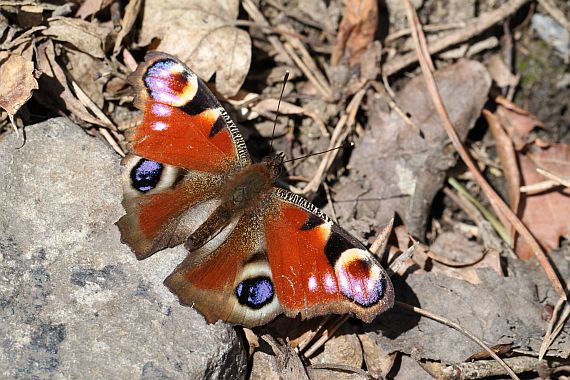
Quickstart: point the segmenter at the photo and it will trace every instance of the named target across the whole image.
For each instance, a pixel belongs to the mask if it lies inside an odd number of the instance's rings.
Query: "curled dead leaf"
[[[82,3],[74,16],[84,19],[91,15],[96,13],[100,10],[106,7],[112,3],[112,0],[87,0]]]
[[[560,237],[570,237],[570,224],[567,219],[570,214],[570,188],[557,187],[540,193],[534,194],[521,193],[520,199],[519,216],[542,246],[549,252],[559,247]],[[529,185],[543,181],[544,177],[537,172],[537,168],[545,169],[559,176],[570,176],[570,146],[565,144],[552,144],[545,148],[534,145],[530,145],[526,150],[518,153],[523,185]],[[515,249],[518,256],[525,260],[533,256],[532,251],[524,240],[517,236],[515,243]]]
[[[208,81],[216,72],[216,89],[225,96],[232,96],[239,90],[248,72],[251,61],[251,41],[248,33],[234,26],[239,10],[239,2],[235,0],[228,1],[220,0],[205,2],[197,0],[186,0],[182,8],[179,0],[145,1],[143,12],[143,19],[140,34],[140,44],[147,45],[155,38],[161,39],[157,49],[176,56],[183,61],[204,80]]]
[[[374,40],[374,36],[376,32],[378,20],[378,2],[375,0],[344,0],[344,16],[339,26],[339,31],[337,35],[337,41],[332,52],[331,63],[336,66],[345,55],[348,59],[349,63],[352,67],[357,63],[369,44]]]
[[[103,58],[105,55],[102,47],[105,39],[109,31],[100,24],[95,24],[79,19],[64,17],[53,17],[48,20],[50,26],[41,33],[47,36],[51,36],[56,40],[69,43],[81,51],[97,58]]]
[[[38,84],[33,74],[34,70],[34,64],[31,60],[27,60],[19,55],[11,54],[5,62],[0,65],[0,77],[2,80],[0,83],[0,107],[7,111],[9,115],[14,115],[22,105],[26,103],[31,98],[33,89],[38,89]]]
[[[42,91],[38,92],[38,100],[49,108],[60,110],[62,105],[73,114],[80,119],[92,124],[103,126],[107,126],[105,123],[92,115],[75,95],[69,86],[67,77],[65,72],[59,64],[56,59],[54,44],[51,39],[38,46],[37,55],[38,68],[43,74],[38,78]]]
[[[529,112],[519,107],[515,104],[502,97],[497,97],[495,100],[498,105],[496,115],[499,120],[511,138],[514,143],[516,148],[519,150],[523,147],[530,132],[535,128],[542,128],[543,126],[542,122]]]

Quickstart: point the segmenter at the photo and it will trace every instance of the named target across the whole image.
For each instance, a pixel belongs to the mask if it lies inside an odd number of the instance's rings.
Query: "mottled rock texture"
[[[114,223],[123,213],[119,180],[119,157],[103,142],[91,137],[67,119],[59,118],[26,128],[26,143],[20,150],[21,141],[13,133],[0,137],[0,309],[0,378],[144,378],[236,379],[246,377],[246,358],[240,339],[232,328],[223,324],[207,325],[202,317],[190,308],[180,306],[174,296],[162,285],[162,281],[186,254],[182,247],[161,252],[144,261],[138,262],[127,246],[120,243],[119,233]]]

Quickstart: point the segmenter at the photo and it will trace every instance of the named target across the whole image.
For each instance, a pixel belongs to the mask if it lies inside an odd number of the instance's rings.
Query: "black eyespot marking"
[[[329,237],[325,246],[325,254],[330,264],[334,267],[334,266],[344,251],[354,248],[366,249],[361,243],[342,229],[335,224],[333,224]]]
[[[259,309],[268,304],[273,300],[274,294],[274,290],[272,282],[268,277],[262,276],[247,279],[239,283],[236,289],[236,294],[239,303],[253,309]]]
[[[300,229],[303,231],[310,230],[324,223],[325,223],[325,221],[318,217],[312,214],[309,214],[309,217],[301,227]]]
[[[144,193],[154,189],[160,180],[164,166],[161,164],[155,161],[145,159],[141,159],[132,169],[130,175],[133,187],[139,191]]]
[[[183,111],[190,115],[197,115],[208,109],[220,107],[218,101],[207,87],[202,80],[198,79],[198,89],[195,95],[192,100],[183,105],[181,108]]]

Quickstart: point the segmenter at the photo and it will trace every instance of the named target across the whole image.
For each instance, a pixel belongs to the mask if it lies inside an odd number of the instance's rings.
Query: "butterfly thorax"
[[[268,192],[272,189],[275,170],[274,161],[266,161],[260,163],[248,165],[229,178],[223,191],[221,192],[223,196],[219,205],[203,224],[189,236],[186,242],[186,247],[191,251],[195,250],[201,247],[213,238],[225,227],[230,224],[232,220],[248,210],[259,206],[260,199],[264,198],[263,194]]]

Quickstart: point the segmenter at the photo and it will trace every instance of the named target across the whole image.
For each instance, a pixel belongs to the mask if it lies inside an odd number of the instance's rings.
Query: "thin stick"
[[[381,260],[384,252],[387,245],[389,236],[392,232],[395,219],[393,216],[390,220],[382,230],[375,240],[371,246],[369,250]]]
[[[478,209],[485,218],[493,227],[498,234],[505,242],[509,243],[511,240],[510,234],[503,224],[472,195],[454,178],[450,177],[447,182],[469,202]]]
[[[308,345],[317,335],[323,331],[326,325],[332,317],[332,315],[326,315],[320,323],[317,329],[310,333],[306,338],[301,341],[297,347],[298,352],[303,352]]]
[[[310,372],[317,370],[322,369],[330,371],[337,371],[341,373],[352,374],[356,374],[360,375],[360,377],[373,380],[375,378],[362,369],[352,366],[343,364],[331,363],[323,363],[321,364],[314,364],[307,367]]]
[[[440,316],[423,309],[399,301],[395,301],[395,305],[404,309],[426,317],[450,327],[456,330],[471,339],[489,353],[491,357],[498,361],[512,379],[520,379],[512,370],[491,348],[469,331],[462,327],[458,324]]]
[[[267,20],[262,13],[261,13],[252,0],[243,0],[242,4],[245,10],[248,14],[253,20],[261,25],[266,27],[271,28],[271,26]],[[270,35],[266,37],[273,47],[277,52],[284,52],[285,50],[283,45],[279,38],[275,36]],[[288,64],[293,65],[294,63],[290,57],[286,54],[283,54],[284,58],[286,59]]]
[[[553,311],[552,317],[548,325],[546,333],[540,348],[538,358],[542,360],[548,349],[560,332],[564,326],[566,321],[570,315],[570,306],[566,300],[559,299]],[[562,309],[562,312],[559,311]]]
[[[331,90],[321,83],[313,71],[309,67],[306,63],[297,53],[293,47],[288,41],[283,44],[285,51],[289,55],[296,65],[317,89],[325,99],[330,99],[331,95]]]
[[[540,174],[549,179],[557,182],[561,185],[565,187],[569,187],[570,189],[570,178],[558,175],[547,170],[542,168],[537,168],[536,171]]]
[[[324,331],[320,338],[308,349],[305,351],[304,356],[308,358],[312,356],[325,342],[329,340],[344,323],[349,319],[349,315],[344,315],[339,318],[331,328]]]
[[[346,112],[339,120],[333,131],[329,145],[329,149],[331,149],[338,145],[340,141],[344,140],[350,131],[350,128],[354,122],[356,114],[359,108],[366,91],[367,87],[364,87],[356,93],[347,106]],[[321,162],[317,171],[312,179],[303,189],[303,194],[306,195],[315,191],[318,189],[326,173],[332,164],[338,151],[337,149],[326,154]]]
[[[409,0],[405,0],[410,25],[414,30],[413,36],[417,51],[418,58],[427,87],[432,97],[434,105],[442,120],[445,129],[453,145],[494,208],[508,220],[531,248],[534,254],[545,271],[554,289],[562,299],[567,299],[565,291],[560,280],[542,249],[538,243],[527,228],[498,195],[485,179],[479,170],[477,165],[466,150],[449,118],[448,114],[438,90],[431,68],[433,65],[428,51],[425,46],[420,40],[425,38],[421,30],[419,20],[412,5]]]
[[[506,3],[498,9],[484,14],[479,17],[472,20],[463,28],[449,34],[433,42],[429,48],[429,53],[432,54],[439,52],[451,46],[459,44],[468,40],[474,36],[479,34],[495,24],[501,21],[506,17],[513,14],[531,0],[515,0]],[[383,66],[383,71],[388,77],[418,61],[418,57],[415,52],[411,52],[396,58],[392,59]]]

